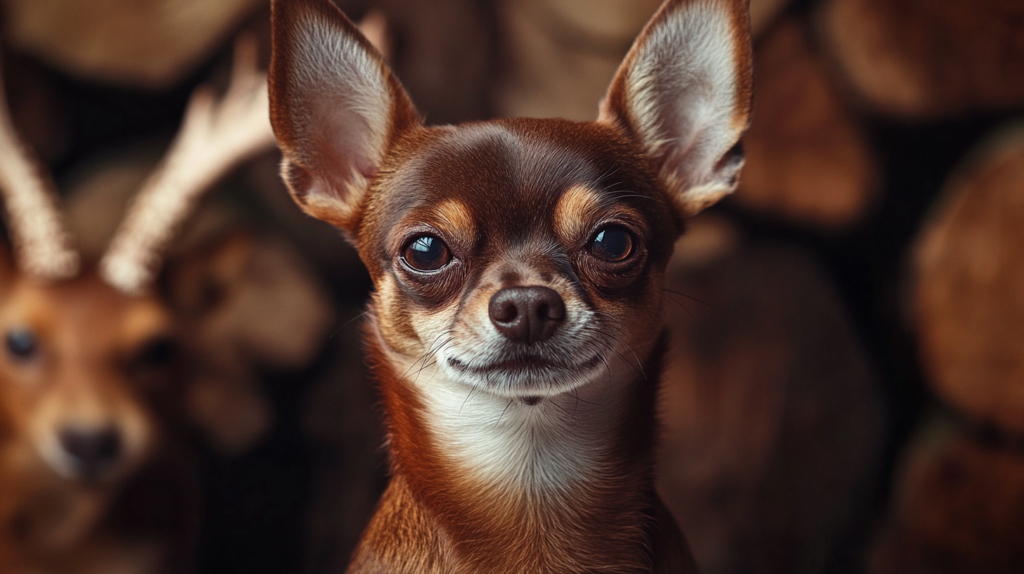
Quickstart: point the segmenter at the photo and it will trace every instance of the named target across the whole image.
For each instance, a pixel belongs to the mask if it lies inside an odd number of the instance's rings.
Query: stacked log
[[[981,0],[969,2],[958,0],[828,0],[822,11],[823,35],[835,60],[855,92],[873,111],[904,119],[929,119],[995,109],[1006,109],[1024,105],[1024,75],[1020,72],[1024,58],[1024,36],[1021,32],[1021,23],[1024,19],[1024,4],[1016,0]]]
[[[871,565],[871,574],[1014,574],[1024,571],[1024,452],[982,442],[945,422],[939,429],[926,429],[921,439],[910,447],[910,454],[903,470],[898,476],[889,520],[880,538]]]
[[[369,4],[387,18],[388,34],[394,47],[391,64],[427,121],[433,125],[480,119],[488,113],[486,83],[491,79],[494,48],[492,25],[482,2],[474,0],[434,0],[430,2],[403,0],[375,0]]]
[[[918,240],[913,259],[913,318],[919,338],[919,355],[929,384],[959,421],[937,439],[910,445],[904,472],[898,477],[890,517],[873,559],[873,574],[917,573],[958,574],[981,572],[997,574],[1024,571],[1024,453],[1021,449],[1024,418],[1024,269],[1019,248],[1024,244],[1024,133],[1016,128],[984,147],[953,178]]]
[[[804,21],[792,16],[772,28],[755,49],[756,82],[754,120],[744,142],[747,159],[735,201],[746,208],[821,228],[830,229],[849,227],[863,216],[879,185],[878,168],[856,118],[830,76],[826,63],[813,44]]]
[[[1024,244],[1024,132],[1019,131],[993,146],[953,178],[937,209],[924,228],[914,254],[914,316],[920,340],[921,361],[936,392],[951,405],[974,418],[988,422],[1009,433],[1024,434],[1024,326],[1024,261],[1019,250]]]
[[[746,246],[727,225],[700,217],[681,241],[668,276],[666,307],[672,338],[667,370],[663,378],[663,449],[659,468],[661,493],[684,529],[702,571],[708,574],[732,572],[778,572],[819,574],[833,553],[851,551],[846,525],[856,523],[874,476],[884,424],[884,414],[877,383],[842,306],[819,268],[798,250],[777,246]]]
[[[225,41],[243,20],[264,5],[263,0],[82,0],[3,0],[5,40],[18,49],[33,54],[68,73],[95,80],[150,89],[167,89],[207,58],[214,47]]]
[[[602,0],[597,4],[579,0],[499,0],[497,4],[498,21],[501,25],[499,54],[501,67],[491,95],[496,116],[563,117],[579,121],[589,121],[596,118],[598,106],[620,62],[646,21],[661,3],[657,0]]]

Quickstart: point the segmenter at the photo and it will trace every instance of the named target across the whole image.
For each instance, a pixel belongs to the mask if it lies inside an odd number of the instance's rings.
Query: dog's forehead
[[[448,197],[454,193],[462,199],[487,205],[479,199],[490,197],[502,201],[504,210],[529,207],[534,211],[541,205],[555,201],[563,190],[574,184],[601,186],[601,160],[585,147],[576,146],[580,142],[562,141],[545,130],[516,128],[517,124],[485,123],[458,127],[440,134],[408,172],[409,177],[416,179],[422,174],[429,174],[421,189],[425,196],[432,198]]]
[[[605,126],[556,120],[507,119],[434,129],[416,147],[416,152],[394,169],[385,192],[375,199],[377,213],[389,220],[382,228],[390,229],[418,213],[436,210],[440,206],[452,206],[473,221],[486,223],[488,232],[509,235],[535,233],[548,227],[561,202],[569,191],[585,189],[593,201],[614,201],[628,190],[628,197],[654,199],[660,198],[652,177],[634,167],[636,152],[624,138]]]

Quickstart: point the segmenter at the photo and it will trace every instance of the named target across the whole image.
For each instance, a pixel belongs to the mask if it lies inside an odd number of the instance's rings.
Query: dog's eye
[[[24,328],[15,328],[8,332],[5,339],[7,350],[10,356],[22,361],[30,359],[38,352],[38,341],[34,333],[30,329]]]
[[[611,225],[598,231],[592,240],[589,248],[592,255],[602,260],[610,262],[618,262],[626,260],[634,252],[634,238],[632,233],[623,226]]]
[[[442,268],[451,261],[452,255],[446,244],[439,238],[424,234],[415,237],[408,241],[402,251],[402,258],[408,266],[417,271],[432,271]]]

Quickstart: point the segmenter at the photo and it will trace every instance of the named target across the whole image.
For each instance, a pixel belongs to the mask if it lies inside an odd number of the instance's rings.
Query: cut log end
[[[69,2],[65,0],[4,0],[5,40],[15,46],[75,75],[115,83],[151,89],[165,88],[173,84],[205,58],[215,46],[226,38],[234,27],[265,3],[260,0],[92,0],[88,2]]]
[[[939,395],[957,409],[1012,433],[1024,433],[1024,343],[1024,267],[1021,263],[1021,247],[1024,243],[1024,137],[1001,144],[963,171],[951,183],[940,206],[925,227],[914,252],[914,316],[920,339],[920,353],[927,376]]]
[[[1024,4],[1018,0],[979,0],[972,2],[957,0],[829,0],[822,12],[823,33],[839,66],[854,90],[870,108],[882,114],[909,119],[931,119],[993,109],[1004,109],[1024,105],[1024,75],[1020,72],[1024,58],[1024,36],[1019,28],[1024,15]]]
[[[1020,452],[987,447],[956,431],[937,437],[931,437],[914,446],[896,486],[891,514],[873,553],[869,573],[874,574],[959,574],[963,573],[1014,574],[1024,571],[1024,551],[1019,543],[1024,537],[1024,458]]]
[[[793,18],[776,25],[755,51],[755,66],[758,72],[753,123],[744,141],[747,159],[735,201],[747,208],[822,228],[844,228],[859,220],[873,200],[880,179],[874,159],[858,123],[829,76],[823,59],[815,51],[803,22]]]

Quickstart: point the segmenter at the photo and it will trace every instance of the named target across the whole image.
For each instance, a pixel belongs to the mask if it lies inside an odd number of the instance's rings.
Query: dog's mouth
[[[467,363],[456,358],[448,358],[445,364],[465,382],[503,396],[521,398],[528,405],[536,404],[543,397],[566,392],[585,383],[593,378],[593,374],[603,362],[601,356],[595,355],[576,364],[567,364],[536,356],[527,356],[480,364]]]
[[[485,365],[471,366],[456,358],[450,357],[447,362],[452,368],[463,373],[486,375],[502,374],[507,375],[537,375],[541,376],[554,374],[559,372],[568,373],[577,373],[589,371],[598,365],[601,361],[601,357],[596,355],[581,363],[573,365],[567,365],[536,356],[530,356],[490,363]]]

